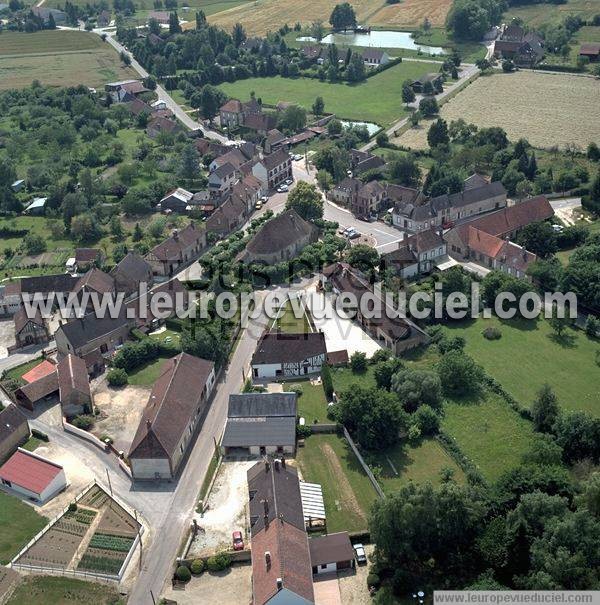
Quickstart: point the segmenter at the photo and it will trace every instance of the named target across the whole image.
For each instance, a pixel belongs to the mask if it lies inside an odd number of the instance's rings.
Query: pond
[[[349,121],[341,120],[341,123],[344,128],[359,127],[365,126],[368,131],[370,136],[372,136],[378,132],[382,128],[377,124],[369,122],[353,121]]]
[[[322,43],[327,44],[334,43],[341,46],[355,46],[385,48],[397,48],[413,50],[421,50],[423,53],[432,55],[445,53],[444,48],[417,44],[412,37],[411,32],[392,31],[380,30],[374,30],[368,33],[353,33],[355,32],[329,34],[322,39]],[[306,41],[315,42],[316,40],[309,36],[298,37],[296,41]]]

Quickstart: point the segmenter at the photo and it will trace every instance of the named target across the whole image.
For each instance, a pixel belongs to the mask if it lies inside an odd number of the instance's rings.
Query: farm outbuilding
[[[309,544],[312,569],[314,575],[339,571],[337,570],[349,569],[353,567],[355,562],[354,557],[354,551],[349,536],[348,532],[339,532],[323,536],[320,536],[309,539]]]

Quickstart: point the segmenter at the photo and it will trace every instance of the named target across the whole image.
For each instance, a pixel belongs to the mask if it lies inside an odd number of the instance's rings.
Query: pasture
[[[115,50],[93,33],[52,30],[47,30],[27,34],[16,32],[4,32],[0,37],[0,90],[29,86],[35,79],[46,85],[63,86],[72,86],[81,84],[92,87],[98,87],[110,81],[136,77],[133,69],[122,66]]]
[[[596,351],[600,350],[600,341],[592,339],[580,330],[569,330],[562,340],[558,341],[546,320],[530,321],[519,319],[504,321],[480,318],[474,321],[448,324],[449,331],[466,339],[466,351],[516,399],[524,407],[529,408],[543,384],[548,382],[556,394],[563,409],[585,411],[600,417],[600,382],[598,378],[598,367],[595,362]],[[498,340],[490,341],[483,337],[482,330],[489,326],[497,327],[503,336]]]
[[[331,112],[342,118],[375,122],[383,126],[389,125],[406,113],[401,101],[402,82],[407,79],[415,79],[431,70],[431,64],[417,61],[406,61],[373,76],[360,84],[330,83],[310,78],[283,78],[279,76],[270,78],[252,78],[231,83],[223,83],[220,88],[230,97],[246,100],[254,90],[264,103],[276,105],[279,101],[293,101],[309,109],[317,96],[323,97],[326,111]]]
[[[440,116],[448,122],[461,118],[480,127],[500,126],[507,132],[509,139],[515,141],[522,137],[526,137],[535,148],[549,148],[555,145],[562,147],[573,142],[585,148],[589,143],[600,139],[600,81],[587,77],[565,74],[554,74],[525,71],[509,74],[495,74],[477,79],[441,107]],[[416,149],[427,148],[427,132],[431,121],[423,120],[418,128],[410,128],[393,142]]]

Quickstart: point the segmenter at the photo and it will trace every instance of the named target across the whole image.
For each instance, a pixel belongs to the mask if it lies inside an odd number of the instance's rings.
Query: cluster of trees
[[[168,353],[172,355],[177,352],[176,346],[167,346],[159,341],[149,338],[145,338],[136,342],[128,342],[118,351],[113,360],[113,367],[119,369],[129,372],[142,365],[156,359],[162,354]]]
[[[446,21],[446,27],[456,41],[480,41],[485,33],[494,25],[500,22],[501,17],[507,6],[505,0],[454,0]]]

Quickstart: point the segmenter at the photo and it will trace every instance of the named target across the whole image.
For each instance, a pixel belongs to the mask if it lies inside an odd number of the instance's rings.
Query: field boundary
[[[370,468],[366,463],[363,458],[359,451],[345,426],[343,426],[343,433],[344,437],[347,441],[356,457],[367,475],[380,499],[385,499],[385,494],[383,490],[377,481]]]

